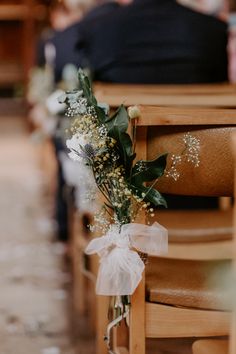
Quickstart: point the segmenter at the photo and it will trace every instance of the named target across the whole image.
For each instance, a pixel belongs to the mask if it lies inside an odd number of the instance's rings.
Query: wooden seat
[[[231,260],[186,260],[151,257],[146,267],[146,300],[150,302],[175,306],[180,307],[194,308],[212,310],[229,310],[230,307],[227,295],[219,285],[215,284],[209,280],[209,277],[221,276],[222,272],[228,272],[231,267]]]
[[[144,280],[140,285],[132,297],[131,308],[129,354],[145,354],[145,338],[220,336],[229,334],[230,326],[230,313],[224,311],[229,307],[221,301],[224,297],[221,291],[215,291],[207,280],[211,272],[224,271],[230,268],[230,261],[220,260],[182,260],[158,258],[150,261],[147,270],[146,284],[147,294],[145,303],[145,285]],[[179,195],[206,196],[233,196],[233,160],[230,145],[230,137],[236,129],[236,112],[232,110],[221,110],[193,108],[169,108],[147,107],[141,106],[140,111],[140,118],[136,121],[137,152],[139,159],[151,159],[159,153],[169,152],[177,154],[184,148],[181,144],[183,135],[188,132],[200,140],[200,165],[196,168],[187,163],[182,164],[180,169],[181,177],[177,182],[171,181],[167,178],[160,179],[157,188],[160,192]],[[182,222],[188,226],[185,214]],[[208,247],[212,246],[208,238]],[[219,221],[215,221],[215,228]],[[214,219],[211,223],[214,227]]]

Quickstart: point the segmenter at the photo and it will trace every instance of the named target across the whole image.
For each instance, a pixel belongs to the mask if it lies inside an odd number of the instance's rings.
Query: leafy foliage
[[[97,106],[97,101],[94,95],[93,94],[91,86],[89,80],[87,76],[85,76],[84,72],[80,69],[78,73],[79,87],[83,92],[84,97],[86,98],[89,105],[92,106]]]
[[[130,176],[130,171],[132,167],[132,162],[135,157],[135,153],[133,153],[133,146],[132,141],[130,137],[127,133],[128,126],[129,122],[129,118],[125,108],[122,104],[112,117],[106,120],[106,126],[108,131],[108,135],[115,139],[120,153],[120,158],[121,162],[125,168],[126,176]]]
[[[166,202],[162,195],[154,188],[157,181],[164,173],[166,165],[167,154],[164,154],[151,161],[140,161],[134,162],[136,156],[133,142],[128,132],[130,120],[128,113],[124,105],[121,105],[114,114],[109,115],[109,108],[106,104],[100,105],[94,96],[89,80],[85,75],[80,69],[78,75],[80,91],[66,92],[60,100],[68,105],[67,115],[71,117],[78,117],[74,120],[72,138],[67,142],[67,146],[71,151],[71,158],[83,160],[86,165],[89,166],[93,174],[97,187],[106,199],[103,208],[110,217],[114,214],[113,220],[121,225],[135,220],[139,209],[145,208],[147,213],[152,214],[151,207],[161,205],[166,207]]]
[[[133,167],[133,162],[136,156],[135,152],[133,150],[133,144],[131,138],[127,132],[130,120],[126,108],[122,104],[113,115],[109,117],[101,107],[99,107],[96,99],[93,94],[89,80],[84,74],[82,70],[79,70],[78,79],[79,77],[80,88],[89,105],[93,107],[100,122],[105,125],[109,136],[115,140],[120,164],[123,165],[125,173],[125,178],[127,183],[133,192],[142,199],[151,203],[156,206],[161,205],[166,206],[166,202],[162,195],[157,190],[152,187],[148,187],[144,185],[147,182],[151,182],[161,177],[165,173],[167,154],[163,154],[152,161],[137,161]],[[97,183],[101,184],[101,180],[97,181]]]
[[[166,164],[167,154],[163,154],[155,159],[156,160],[148,161],[138,161],[133,168],[132,171],[131,183],[139,185],[139,184],[143,184],[145,182],[150,182],[162,176],[166,167]]]
[[[141,198],[145,194],[144,200],[151,202],[154,206],[163,205],[167,208],[166,202],[162,195],[158,191],[152,187],[147,187],[143,184],[146,182],[151,182],[161,177],[164,173],[166,165],[167,154],[163,154],[152,161],[138,161],[133,167],[130,179],[130,185],[133,191],[137,193]]]

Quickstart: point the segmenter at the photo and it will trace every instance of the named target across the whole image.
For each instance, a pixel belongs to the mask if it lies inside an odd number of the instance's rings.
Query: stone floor
[[[50,208],[46,205],[43,191],[44,185],[41,171],[39,169],[39,161],[38,150],[31,140],[26,128],[24,117],[9,116],[0,116],[0,290],[0,354],[93,354],[90,347],[86,345],[91,341],[87,338],[81,339],[81,343],[72,338],[71,322],[69,314],[70,292],[70,274],[65,266],[64,257],[65,249],[63,245],[52,240],[52,223],[48,216]]]

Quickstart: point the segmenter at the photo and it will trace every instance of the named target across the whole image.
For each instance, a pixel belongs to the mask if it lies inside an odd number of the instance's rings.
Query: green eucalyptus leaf
[[[134,185],[141,185],[145,182],[150,182],[156,179],[161,177],[164,173],[166,167],[167,159],[167,155],[169,154],[164,154],[160,156],[158,156],[155,160],[149,161],[145,161],[141,160],[136,163],[132,170],[131,181]]]
[[[97,101],[93,94],[90,82],[88,78],[84,73],[83,70],[79,69],[78,75],[79,85],[80,89],[83,91],[84,96],[87,100],[88,104],[91,106],[97,106]]]
[[[136,154],[133,153],[132,142],[130,136],[126,133],[121,133],[119,141],[121,156],[126,173],[126,176],[129,176],[132,167],[132,163],[135,158]]]
[[[118,130],[121,132],[126,132],[128,128],[129,120],[128,114],[124,106],[122,104],[113,115],[106,120],[106,123],[108,131],[111,134],[116,134],[117,130]]]
[[[156,206],[160,206],[161,205],[165,207],[167,207],[167,204],[165,199],[161,194],[160,192],[153,188],[144,186],[142,185],[140,186],[130,185],[131,190],[132,188],[133,193],[137,195],[145,201],[149,201],[152,205]],[[144,193],[146,195],[143,197]]]
[[[98,118],[101,123],[105,123],[106,119],[106,115],[104,109],[100,108],[102,107],[96,106],[94,107]]]
[[[126,132],[128,128],[129,118],[125,106],[121,105],[114,115],[106,120],[106,126],[108,131],[108,135],[113,138],[117,141],[117,146],[119,150],[120,154],[121,162],[124,166],[127,176],[129,175],[135,155],[133,152],[133,148],[132,141],[130,137]]]

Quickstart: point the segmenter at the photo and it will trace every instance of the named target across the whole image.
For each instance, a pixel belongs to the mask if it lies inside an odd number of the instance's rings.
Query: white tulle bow
[[[96,293],[99,295],[109,295],[113,296],[124,295],[132,295],[141,280],[144,268],[144,264],[135,250],[155,256],[167,253],[168,249],[168,233],[166,229],[156,222],[151,226],[142,224],[132,223],[122,225],[120,230],[119,225],[112,225],[106,235],[92,240],[86,248],[85,253],[90,255],[96,253],[100,256],[100,265],[98,273],[96,288]]]

